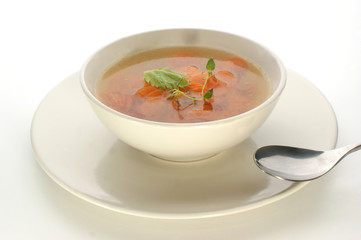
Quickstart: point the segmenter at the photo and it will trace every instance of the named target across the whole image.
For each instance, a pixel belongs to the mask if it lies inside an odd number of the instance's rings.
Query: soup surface
[[[247,111],[259,105],[269,97],[271,92],[271,85],[269,80],[259,67],[248,61],[232,54],[214,49],[194,47],[171,47],[141,53],[122,59],[108,70],[98,81],[96,85],[96,96],[102,103],[119,112],[138,118],[161,122],[183,123],[202,122],[217,120],[237,115]],[[146,81],[144,71],[164,69],[172,73],[181,74],[177,87],[162,88],[153,83],[156,81]],[[212,68],[206,64],[212,60],[214,64]],[[159,77],[159,73],[154,73],[155,78]]]

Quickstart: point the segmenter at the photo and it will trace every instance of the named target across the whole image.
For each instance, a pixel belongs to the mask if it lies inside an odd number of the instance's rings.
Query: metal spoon
[[[284,146],[267,146],[259,148],[254,155],[254,159],[258,167],[264,172],[280,179],[300,182],[301,181],[306,181],[318,178],[330,171],[337,163],[350,153],[361,149],[361,143],[354,144],[328,151],[321,151]]]

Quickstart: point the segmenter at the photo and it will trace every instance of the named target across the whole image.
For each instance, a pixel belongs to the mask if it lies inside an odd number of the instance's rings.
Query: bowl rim
[[[170,29],[165,29],[149,31],[134,34],[120,38],[109,43],[99,49],[92,54],[83,64],[80,71],[80,83],[84,93],[91,101],[104,110],[120,117],[140,123],[145,124],[157,125],[167,127],[185,127],[183,126],[191,127],[206,126],[213,125],[217,125],[221,123],[225,123],[234,121],[240,118],[245,117],[263,109],[273,102],[276,101],[281,94],[285,87],[287,79],[287,73],[286,69],[284,65],[278,56],[272,51],[270,49],[255,41],[243,36],[227,32],[215,30],[192,28],[168,28]],[[134,37],[140,35],[154,33],[158,32],[173,31],[177,30],[182,31],[205,31],[217,33],[222,34],[226,34],[231,35],[242,38],[253,43],[268,52],[270,56],[274,59],[280,69],[280,74],[281,76],[279,84],[275,90],[267,99],[257,106],[247,111],[240,114],[216,120],[201,122],[189,122],[185,123],[163,122],[144,119],[131,116],[113,109],[109,107],[96,98],[93,93],[89,90],[85,81],[85,71],[88,65],[97,54],[102,51],[106,48],[122,40],[122,39]]]

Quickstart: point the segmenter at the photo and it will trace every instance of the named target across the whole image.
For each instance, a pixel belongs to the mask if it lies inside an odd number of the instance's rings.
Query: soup
[[[271,82],[258,66],[253,63],[233,54],[213,49],[196,47],[170,47],[143,52],[123,59],[110,67],[98,81],[96,85],[96,96],[102,103],[115,110],[134,117],[159,122],[182,123],[207,122],[231,117],[243,113],[252,109],[264,102],[271,94]]]

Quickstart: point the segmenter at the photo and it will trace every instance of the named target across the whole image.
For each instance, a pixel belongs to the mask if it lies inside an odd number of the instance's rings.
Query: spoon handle
[[[340,160],[349,154],[356,151],[361,150],[361,143],[357,143],[355,144],[351,144],[334,150],[336,151],[340,154],[341,155],[339,155],[341,159]]]

